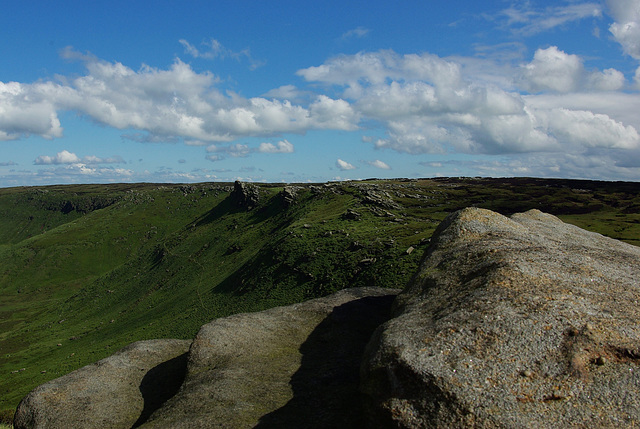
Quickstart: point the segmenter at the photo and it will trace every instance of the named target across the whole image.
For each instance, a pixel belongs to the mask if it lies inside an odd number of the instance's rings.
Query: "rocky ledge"
[[[106,359],[36,388],[20,404],[14,422],[16,428],[243,427],[614,427],[640,426],[640,248],[588,232],[535,210],[508,218],[490,211],[472,208],[452,214],[438,227],[421,267],[403,293],[381,288],[347,289],[331,296],[251,314],[242,314],[216,320],[202,327],[193,342],[162,340],[135,343]]]

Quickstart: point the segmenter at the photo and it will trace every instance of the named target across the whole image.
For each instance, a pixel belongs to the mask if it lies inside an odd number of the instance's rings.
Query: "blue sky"
[[[640,0],[572,1],[490,1],[450,0],[387,2],[383,1],[134,1],[8,1],[4,2],[0,22],[0,187],[68,183],[248,181],[287,182],[316,182],[377,177],[520,176],[600,179],[640,181]]]

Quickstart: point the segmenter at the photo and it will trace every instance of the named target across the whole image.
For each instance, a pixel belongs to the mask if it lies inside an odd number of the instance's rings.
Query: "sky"
[[[375,178],[462,176],[507,177],[519,176],[640,181],[640,0],[481,1],[474,0],[336,1],[281,0],[273,2],[238,0],[71,1],[5,0],[0,17],[0,187],[77,183],[254,181],[259,182],[313,182]]]

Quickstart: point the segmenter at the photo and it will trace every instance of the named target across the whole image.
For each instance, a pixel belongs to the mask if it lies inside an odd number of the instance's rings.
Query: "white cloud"
[[[530,92],[537,92],[552,91],[564,93],[573,92],[584,89],[588,90],[613,91],[621,89],[625,83],[624,74],[613,68],[587,73],[584,67],[582,59],[576,55],[568,54],[554,46],[544,49],[539,49],[535,52],[533,60],[522,67],[520,82],[522,88]]]
[[[255,70],[265,64],[265,62],[253,58],[249,49],[247,48],[237,52],[229,49],[222,45],[218,40],[212,38],[204,41],[200,44],[206,48],[202,51],[184,39],[180,39],[179,42],[185,48],[185,52],[195,58],[209,59],[210,60],[218,58],[222,59],[229,57],[238,60],[245,59],[249,61],[251,70]]]
[[[77,155],[66,150],[63,150],[52,157],[50,156],[44,155],[37,157],[34,163],[39,165],[56,164],[67,164],[80,163],[80,159]]]
[[[284,133],[303,133],[312,129],[356,130],[359,117],[347,102],[320,95],[309,106],[295,105],[288,101],[269,100],[259,97],[246,99],[234,94],[224,95],[214,86],[219,80],[209,72],[197,73],[187,64],[177,59],[167,71],[146,66],[136,71],[120,63],[108,63],[80,53],[74,56],[70,48],[65,55],[80,58],[85,61],[88,73],[84,76],[66,80],[61,85],[48,82],[30,84],[0,83],[0,140],[16,139],[26,135],[38,135],[48,138],[60,137],[63,131],[56,113],[61,110],[76,111],[102,124],[119,129],[131,129],[149,133],[144,138],[150,141],[172,141],[177,137],[206,142],[225,142],[248,136],[269,136]]]
[[[299,75],[309,80],[342,87],[344,97],[364,120],[375,120],[386,129],[386,136],[378,139],[367,138],[377,149],[387,149],[414,154],[443,154],[451,152],[478,154],[552,153],[567,152],[579,154],[595,148],[606,148],[620,150],[635,150],[640,143],[638,136],[640,121],[634,113],[640,101],[639,95],[616,92],[624,86],[624,75],[615,69],[587,72],[580,57],[566,53],[554,46],[536,51],[533,60],[519,70],[519,78],[503,88],[483,78],[478,81],[473,73],[478,67],[463,67],[455,58],[447,59],[430,54],[414,55],[400,55],[388,50],[330,58],[325,64],[298,71]],[[504,63],[495,70],[504,71]],[[603,90],[608,91],[606,96],[598,95]],[[489,71],[489,60],[483,67]]]
[[[581,3],[575,3],[567,5],[555,6],[548,6],[544,8],[533,8],[531,3],[527,1],[503,10],[498,14],[497,19],[502,22],[503,26],[523,35],[532,35],[553,29],[564,25],[573,22],[588,18],[600,17],[602,14],[602,6],[598,3],[593,2]]]
[[[305,99],[308,93],[309,92],[299,90],[296,86],[288,84],[279,87],[271,90],[262,95],[263,97],[280,99],[283,100],[295,101]]]
[[[600,72],[593,72],[588,77],[588,87],[598,90],[607,91],[615,91],[621,89],[625,83],[625,77],[621,72],[613,68],[609,68]]]
[[[353,165],[341,159],[337,159],[336,164],[337,168],[341,170],[342,171],[353,170],[357,168]]]
[[[374,160],[376,161],[372,161],[368,162],[369,165],[379,169],[390,170],[391,168],[389,165],[384,162],[380,160]]]
[[[525,89],[531,92],[537,92],[550,90],[560,92],[569,92],[577,89],[583,74],[583,65],[581,59],[576,55],[567,54],[554,46],[544,49],[539,49],[535,52],[533,61],[525,65],[523,69],[522,83]]]
[[[576,144],[586,148],[591,147],[597,147],[621,149],[640,149],[640,136],[634,127],[625,125],[612,119],[608,116],[587,111],[581,111],[559,108],[537,113],[539,117],[543,118],[549,132],[556,136],[561,141]]]
[[[211,39],[202,43],[207,49],[206,51],[202,52],[193,45],[184,39],[180,39],[179,43],[185,47],[185,53],[187,53],[195,58],[199,58],[212,59],[219,57],[223,58],[232,54],[232,52],[227,49],[218,41],[214,39]]]
[[[364,27],[360,26],[356,28],[348,31],[344,33],[341,37],[344,40],[354,38],[362,38],[369,34],[370,30]]]
[[[49,83],[38,83],[30,85],[13,82],[4,83],[0,81],[0,140],[14,140],[24,136],[37,135],[50,139],[61,137],[63,131],[56,110],[55,101],[46,96],[49,92],[58,92],[59,86]]]
[[[107,158],[102,158],[92,155],[86,156],[80,159],[77,155],[66,150],[59,152],[54,156],[43,155],[39,156],[34,160],[34,164],[39,165],[50,165],[73,164],[108,164],[127,163],[119,156],[115,156]]]
[[[640,59],[640,3],[636,0],[608,0],[607,5],[611,14],[616,21],[610,25],[609,30],[614,37],[622,47],[625,53],[636,59]]]
[[[248,145],[237,143],[226,146],[211,145],[206,148],[207,153],[218,153],[227,154],[233,157],[244,157],[248,156],[251,151]],[[206,158],[211,160],[209,156]]]
[[[294,147],[291,143],[286,140],[282,140],[275,145],[271,143],[265,142],[261,143],[257,151],[263,153],[294,153]]]

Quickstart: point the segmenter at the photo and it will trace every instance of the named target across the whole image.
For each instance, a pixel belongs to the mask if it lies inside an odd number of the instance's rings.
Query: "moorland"
[[[156,338],[191,339],[202,325],[217,317],[269,308],[327,295],[343,288],[362,286],[402,288],[416,270],[436,227],[451,212],[471,206],[486,208],[507,215],[535,208],[560,217],[563,221],[636,245],[640,245],[640,183],[526,178],[437,178],[356,181],[319,184],[242,184],[236,183],[67,185],[0,189],[0,396],[1,421],[9,422],[20,399],[36,386],[109,355],[133,341]]]

